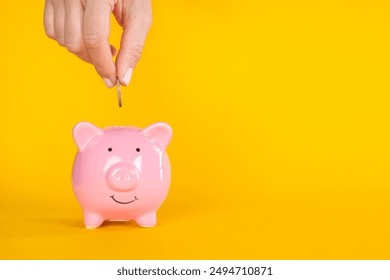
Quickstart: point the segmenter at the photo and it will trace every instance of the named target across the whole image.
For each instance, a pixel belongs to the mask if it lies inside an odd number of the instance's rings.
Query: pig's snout
[[[117,164],[110,168],[107,174],[107,182],[109,187],[117,191],[130,191],[136,188],[138,184],[139,178],[140,177],[138,169],[134,166],[127,165],[123,164]]]

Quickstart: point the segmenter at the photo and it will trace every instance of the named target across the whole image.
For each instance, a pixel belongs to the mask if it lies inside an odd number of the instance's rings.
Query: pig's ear
[[[98,135],[102,134],[102,130],[101,130],[95,126],[87,122],[81,122],[77,124],[76,124],[73,129],[73,137],[76,144],[79,150],[82,151],[86,146],[89,141],[94,137]]]
[[[158,146],[161,150],[165,150],[165,149],[168,145],[171,139],[172,135],[172,130],[170,126],[168,124],[160,122],[161,123],[156,123],[147,127],[147,128],[143,129],[142,133],[154,144]]]

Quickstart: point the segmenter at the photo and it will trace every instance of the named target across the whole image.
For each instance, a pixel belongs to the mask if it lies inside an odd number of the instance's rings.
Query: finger
[[[54,14],[54,25],[55,37],[57,41],[61,46],[65,46],[64,35],[64,31],[65,31],[64,27],[65,17],[65,7],[63,1],[54,1],[52,2]]]
[[[112,60],[112,55],[109,42],[108,41],[110,26],[110,14],[113,7],[109,0],[88,0],[85,7],[83,36],[84,44],[91,60],[94,65],[97,72],[102,78],[109,88],[115,86],[116,74],[115,66]]]
[[[117,72],[121,83],[127,86],[129,85],[133,71],[140,58],[148,31],[151,25],[151,4],[149,0],[134,0],[126,8],[122,17],[123,31],[120,48],[116,62]]]
[[[85,48],[83,38],[83,30],[84,8],[80,0],[67,0],[65,3],[65,32],[64,36],[65,44],[67,50],[76,55],[83,60],[91,63],[91,60],[86,49]]]
[[[54,12],[53,7],[50,1],[48,0],[45,1],[44,16],[44,26],[46,34],[49,38],[54,39],[55,39],[54,20]]]

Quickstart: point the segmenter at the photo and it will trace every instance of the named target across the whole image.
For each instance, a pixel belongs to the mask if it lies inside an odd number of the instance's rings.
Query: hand
[[[45,30],[48,37],[53,39],[83,60],[93,64],[97,72],[109,88],[113,87],[116,83],[116,77],[118,77],[122,85],[129,85],[133,71],[141,55],[145,39],[151,24],[151,4],[150,0],[46,0],[45,4],[44,19]],[[108,41],[110,29],[110,15],[112,11],[117,21],[123,27],[123,31],[118,56],[114,65],[112,57],[116,54],[116,50]]]

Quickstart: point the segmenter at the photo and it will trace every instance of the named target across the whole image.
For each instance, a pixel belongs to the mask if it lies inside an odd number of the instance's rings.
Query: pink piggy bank
[[[101,129],[87,122],[80,122],[73,128],[73,137],[78,149],[74,164],[72,178],[74,193],[84,213],[84,222],[87,229],[97,228],[106,220],[135,220],[138,225],[144,227],[152,227],[156,225],[156,212],[166,197],[170,186],[170,162],[165,150],[172,137],[172,129],[167,123],[156,123],[144,129],[132,127],[110,127]]]

